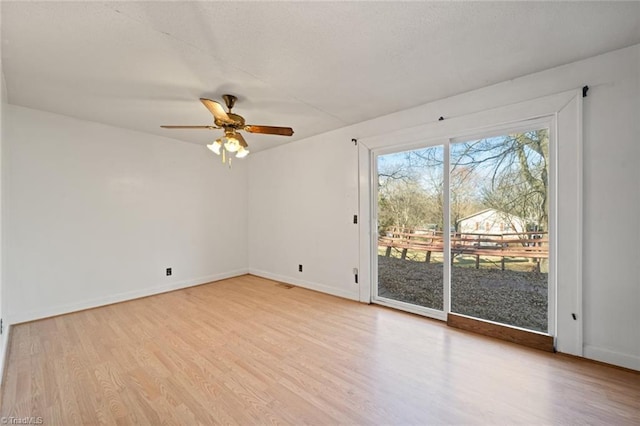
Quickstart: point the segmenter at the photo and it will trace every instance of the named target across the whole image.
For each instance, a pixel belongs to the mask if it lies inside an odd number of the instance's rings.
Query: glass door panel
[[[443,220],[444,216],[443,205],[443,146],[431,147],[377,156],[377,226],[378,240],[377,263],[377,286],[374,300],[386,300],[402,302],[439,311],[443,311]]]
[[[541,332],[548,333],[549,273],[549,130],[544,128],[525,132],[505,134],[501,136],[450,144],[450,179],[451,269],[451,312]]]

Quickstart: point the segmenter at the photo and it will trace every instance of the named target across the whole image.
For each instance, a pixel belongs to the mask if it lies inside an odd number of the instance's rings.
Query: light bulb
[[[225,149],[230,152],[235,152],[239,150],[240,146],[239,142],[236,138],[232,137],[226,137],[227,140],[224,145]]]
[[[243,158],[247,156],[250,152],[249,150],[241,146],[238,150],[236,156],[236,158]]]
[[[208,147],[207,148],[214,152],[216,155],[220,155],[221,143],[220,139],[219,139],[206,146]]]

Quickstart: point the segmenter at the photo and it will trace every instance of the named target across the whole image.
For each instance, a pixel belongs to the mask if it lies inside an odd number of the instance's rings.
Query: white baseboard
[[[4,370],[6,365],[7,365],[9,353],[8,349],[9,341],[9,337],[11,329],[11,325],[7,324],[5,329],[1,338],[2,340],[2,346],[0,354],[0,388],[3,384],[4,378]]]
[[[83,310],[112,304],[163,293],[225,279],[243,275],[249,273],[248,269],[240,269],[232,271],[177,282],[112,295],[61,305],[49,307],[45,309],[21,312],[7,315],[7,324],[16,324],[36,320]]]
[[[640,356],[616,352],[604,348],[588,345],[584,345],[584,357],[586,358],[595,360],[618,366],[640,371]]]
[[[352,300],[359,301],[359,296],[358,291],[354,292],[342,289],[339,289],[314,282],[299,279],[254,269],[249,269],[249,274],[272,280],[281,282],[301,287],[336,296]]]

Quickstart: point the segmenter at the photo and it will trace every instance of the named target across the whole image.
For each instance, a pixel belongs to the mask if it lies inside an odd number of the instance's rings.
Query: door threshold
[[[492,322],[453,313],[448,313],[447,318],[447,325],[456,328],[477,333],[483,335],[523,345],[529,347],[549,352],[555,352],[554,343],[554,337],[544,333],[512,327]]]

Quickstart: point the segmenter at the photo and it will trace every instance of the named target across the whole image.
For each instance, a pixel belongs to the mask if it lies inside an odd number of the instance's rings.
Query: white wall
[[[395,130],[437,121],[438,117],[453,118],[589,85],[591,89],[584,103],[584,240],[583,265],[584,352],[587,357],[640,370],[640,233],[636,223],[640,213],[640,169],[634,165],[640,157],[639,127],[640,113],[640,45],[631,47],[421,106],[252,155],[249,174],[249,239],[251,272],[357,299],[358,289],[349,278],[353,262],[357,262],[358,237],[345,222],[349,219],[346,212],[357,208],[357,200],[351,196],[359,172],[356,156],[347,155],[352,139],[389,133]],[[297,273],[295,268],[304,254],[306,262],[304,275]]]
[[[584,105],[584,242],[583,263],[585,327],[585,352],[587,356],[640,370],[640,228],[638,224],[640,211],[640,48],[627,49],[625,58],[612,57],[611,76],[602,75],[602,84],[593,87]]]
[[[6,82],[5,77],[3,71],[1,74],[1,90],[0,94],[1,102],[3,103],[7,103],[7,95]]]
[[[4,272],[5,295],[9,303],[6,314],[11,323],[19,322],[210,281],[247,272],[247,192],[246,163],[237,160],[231,170],[221,164],[205,147],[25,108],[10,105],[3,110],[4,130],[2,169]],[[173,267],[173,276],[165,276],[165,267]]]
[[[8,346],[9,328],[9,323],[4,320],[4,316],[6,300],[4,294],[4,289],[2,276],[3,272],[2,251],[2,244],[0,244],[0,316],[3,320],[3,325],[2,336],[0,336],[0,385],[4,376],[4,368],[6,357],[6,350]],[[3,183],[2,174],[2,155],[4,143],[4,119],[3,112],[7,103],[7,95],[6,84],[4,74],[1,70],[1,60],[0,63],[0,76],[1,80],[0,85],[0,242],[2,239],[2,187]]]
[[[249,156],[249,178],[251,182],[249,190],[249,244],[250,272],[257,275],[287,282],[348,298],[358,299],[358,286],[354,282],[353,268],[358,268],[358,225],[353,223],[353,216],[358,213],[358,176],[353,171],[352,166],[357,163],[358,150],[350,138],[337,139],[326,146],[322,144],[323,136],[286,145],[284,149],[270,150],[259,152],[255,161]],[[298,272],[298,264],[303,264],[303,272]]]
[[[0,242],[2,239],[2,187],[3,183],[2,174],[2,154],[4,143],[4,121],[3,112],[8,101],[6,82],[2,65],[2,43],[0,43]],[[0,385],[4,376],[4,370],[9,334],[9,323],[4,319],[5,307],[6,303],[5,290],[3,283],[3,279],[2,244],[0,244],[0,317],[3,321],[4,329],[0,338]],[[1,16],[2,5],[0,3],[0,14]]]

